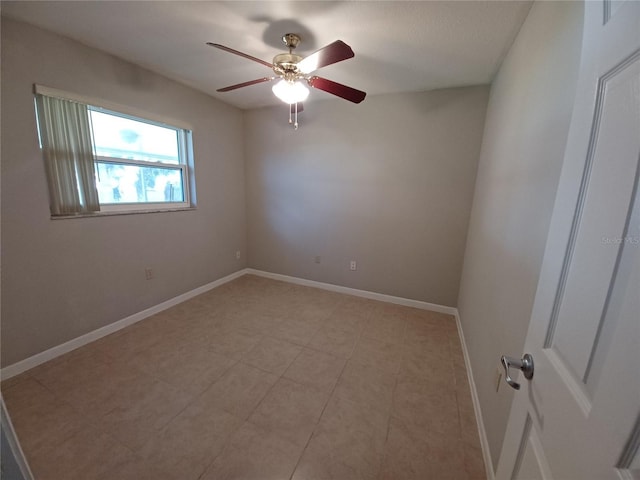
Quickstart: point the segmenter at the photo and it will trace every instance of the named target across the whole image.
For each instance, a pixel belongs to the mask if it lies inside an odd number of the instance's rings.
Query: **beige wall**
[[[241,112],[210,97],[104,53],[25,24],[3,19],[2,30],[2,366],[8,365],[144,309],[245,267],[245,261],[235,259],[236,249],[246,253],[246,233],[242,120]],[[197,184],[197,211],[60,220],[50,220],[43,161],[38,147],[32,89],[34,83],[99,98],[184,122],[192,126]],[[145,281],[144,267],[154,268],[156,279]]]
[[[309,103],[301,115],[299,131],[294,131],[289,125],[286,105],[245,112],[248,238],[249,242],[249,267],[318,281],[455,307],[489,87],[482,86],[417,93],[371,96],[358,106],[338,99]],[[357,260],[357,271],[349,271],[349,260]],[[314,256],[321,256],[321,264],[314,263]]]
[[[496,394],[494,381],[500,355],[521,356],[538,279],[570,121],[579,64],[582,27],[582,5],[577,2],[541,2],[535,4],[492,85],[469,229],[458,306],[470,357],[494,466],[499,455],[514,391],[503,384]]]

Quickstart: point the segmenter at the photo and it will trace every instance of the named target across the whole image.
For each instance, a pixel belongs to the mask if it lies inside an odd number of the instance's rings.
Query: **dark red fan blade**
[[[270,68],[272,68],[272,63],[267,62],[257,58],[245,53],[238,51],[222,45],[210,42],[206,42],[207,45],[223,50],[229,53],[235,54],[250,60],[257,62]]]
[[[225,92],[237,89],[244,87],[253,85],[273,80],[273,77],[266,77],[258,79],[241,83],[218,89],[217,88],[217,92]]]
[[[297,103],[297,112],[300,113],[304,110],[303,105],[302,103]],[[294,114],[296,111],[296,104],[290,104],[290,110],[291,114]]]
[[[329,93],[338,96],[354,103],[359,103],[363,101],[366,96],[366,92],[361,91],[345,85],[317,76],[313,76],[308,81],[309,85],[312,87]]]
[[[299,62],[297,65],[301,72],[307,74],[320,68],[354,57],[354,52],[348,45],[340,40],[338,40],[326,46],[311,54]]]

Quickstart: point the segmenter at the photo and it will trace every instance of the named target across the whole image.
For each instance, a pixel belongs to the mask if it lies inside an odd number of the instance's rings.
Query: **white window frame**
[[[178,155],[180,163],[176,164],[102,156],[95,156],[95,163],[106,163],[172,170],[181,170],[182,176],[183,202],[143,202],[121,203],[100,203],[100,212],[79,216],[95,216],[122,213],[148,213],[153,212],[182,210],[195,208],[191,200],[193,196],[192,190],[195,186],[195,178],[193,157],[192,134],[192,128],[183,122],[165,118],[160,118],[156,115],[150,114],[128,106],[124,106],[101,100],[39,85],[34,85],[35,93],[64,99],[85,104],[91,110],[132,120],[175,130],[178,135]],[[75,218],[79,215],[71,216],[57,216],[51,218]]]
[[[189,170],[188,165],[190,138],[190,131],[182,128],[155,121],[92,105],[87,105],[88,110],[108,114],[139,122],[171,129],[176,131],[178,142],[178,157],[181,163],[176,164],[102,156],[95,155],[95,163],[108,163],[118,165],[126,165],[169,170],[181,170],[182,177],[183,202],[162,202],[100,203],[101,212],[130,212],[144,210],[171,210],[187,208],[191,205],[189,191]]]

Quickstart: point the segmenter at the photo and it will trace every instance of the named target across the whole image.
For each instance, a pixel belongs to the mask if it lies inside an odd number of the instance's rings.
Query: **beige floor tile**
[[[380,436],[385,437],[390,419],[388,412],[378,409],[370,405],[359,404],[334,394],[330,399],[324,410],[315,432],[333,432],[337,434],[355,434],[375,438]]]
[[[370,405],[375,407],[383,411],[389,411],[392,401],[393,393],[396,381],[395,375],[378,369],[372,366],[364,365],[351,359],[347,364],[339,380],[335,390],[335,394],[359,404]]]
[[[345,358],[349,358],[352,353],[359,336],[359,334],[353,331],[349,331],[331,326],[324,326],[317,332],[309,343],[308,347],[334,355]]]
[[[469,480],[486,480],[486,470],[481,448],[478,443],[473,446],[466,445],[463,452],[465,469]]]
[[[342,314],[351,316],[355,316],[367,321],[379,314],[379,302],[363,298],[348,296],[347,295],[344,301],[335,312],[338,315]]]
[[[297,480],[354,479],[376,479],[384,456],[384,442],[386,434],[386,414],[376,411],[334,396],[324,412],[320,423],[317,427],[295,471],[293,479]]]
[[[264,313],[265,305],[260,305],[252,309],[246,309],[239,310],[227,316],[227,320],[234,329],[241,331],[249,332],[255,334],[266,335],[280,324],[282,320],[277,314],[269,313]]]
[[[134,480],[289,479],[390,479],[485,480],[484,465],[462,350],[453,316],[304,287],[255,276],[245,276],[55,359],[0,385],[20,441],[39,480]]]
[[[336,309],[323,323],[325,326],[330,327],[350,333],[360,335],[365,326],[367,319],[353,312],[347,312]]]
[[[439,434],[460,438],[460,426],[457,403],[455,393],[451,390],[435,389],[432,385],[422,382],[418,379],[400,379],[397,383],[393,398],[392,416],[403,421],[419,439],[426,432],[435,432]]]
[[[284,377],[291,379],[297,382],[312,386],[322,391],[330,392],[334,387],[345,365],[345,359],[322,352],[307,348],[304,348],[300,354],[284,373]]]
[[[211,407],[221,409],[243,419],[247,418],[279,378],[270,373],[242,363],[238,363],[225,373],[223,377],[215,383],[196,400],[195,404],[205,407]]]
[[[449,315],[423,310],[416,310],[406,318],[406,341],[418,340],[417,341],[435,337],[439,337],[444,341],[448,341],[449,334],[456,329],[455,321],[451,315]]]
[[[238,430],[225,450],[206,471],[200,480],[279,480],[288,479],[293,471],[301,453],[301,448],[283,439],[271,432],[247,422]]]
[[[241,359],[245,363],[270,372],[279,376],[284,372],[300,353],[302,349],[301,346],[279,339],[271,337],[265,337],[257,344]]]
[[[212,337],[210,345],[213,350],[221,355],[238,360],[256,345],[262,339],[262,335],[258,334],[254,334],[244,331],[239,331],[229,330],[227,331],[222,331],[217,335]]]
[[[391,374],[397,374],[403,357],[403,346],[396,344],[366,337],[361,337],[356,346],[352,356],[351,360],[362,365],[369,366]]]
[[[406,321],[402,318],[392,317],[386,316],[376,317],[372,318],[365,322],[362,334],[365,338],[370,338],[390,343],[402,345],[404,341],[406,330]]]
[[[384,480],[467,480],[467,473],[461,447],[454,438],[445,438],[435,435],[426,435],[418,440],[407,430],[404,424],[393,419],[390,423],[388,436],[385,448],[385,457],[379,479]]]
[[[149,374],[158,379],[194,395],[201,393],[217,380],[238,361],[219,354],[203,345],[184,346],[179,349],[169,349],[157,345],[146,350],[132,359],[132,363],[136,368]]]
[[[438,328],[429,328],[422,331],[413,331],[412,333],[408,327],[405,337],[405,345],[409,348],[419,351],[424,351],[434,355],[441,355],[443,359],[447,358],[450,363],[452,360],[448,333],[445,332]]]
[[[468,395],[469,400],[471,398],[470,393],[470,388],[469,379],[467,375],[466,368],[464,361],[454,361],[452,367],[455,379],[456,387],[456,391],[464,395]]]
[[[250,422],[267,430],[271,431],[297,445],[304,447],[314,429],[327,402],[329,396],[327,392],[323,392],[311,387],[287,379],[281,378],[257,407],[249,418]]]
[[[169,471],[164,471],[152,464],[138,457],[135,456],[130,459],[102,474],[98,476],[95,480],[179,480],[186,480],[181,476],[177,476]]]
[[[56,399],[43,401],[41,405],[18,409],[12,408],[10,416],[22,447],[27,455],[34,453],[43,448],[53,448],[88,427],[86,420],[68,405]]]
[[[304,346],[308,344],[321,327],[320,321],[298,320],[287,317],[268,334],[274,337],[282,339],[298,345]]]
[[[48,448],[39,450],[27,458],[35,478],[39,480],[85,480],[97,478],[109,471],[116,469],[121,465],[131,461],[133,454],[130,450],[119,444],[107,435],[91,429],[86,429],[81,431],[64,441]]]
[[[319,325],[325,322],[332,314],[336,310],[337,305],[331,303],[325,304],[322,302],[313,302],[307,298],[308,299],[302,299],[295,303],[295,301],[287,305],[282,314],[285,319],[297,322],[314,322]]]
[[[34,370],[30,370],[9,378],[2,378],[0,385],[0,391],[4,392],[4,391],[13,386],[17,383],[21,382],[32,376],[32,371]]]
[[[100,354],[94,355],[86,355],[74,361],[70,361],[66,358],[58,358],[34,368],[31,372],[31,376],[51,391],[58,395],[81,385],[95,381],[96,377],[108,378],[113,371],[114,366],[110,362],[104,355]]]
[[[457,395],[459,407],[459,417],[461,432],[462,443],[466,446],[475,447],[480,447],[480,442],[478,428],[475,413],[472,406],[469,408],[460,406],[460,400],[465,401],[464,399],[460,399],[460,395]]]
[[[144,379],[140,378],[137,383],[130,385],[118,393],[117,406],[99,418],[93,419],[98,427],[109,433],[126,446],[134,450],[139,450],[149,439],[153,437],[192,401],[192,396],[172,386],[154,379]]]
[[[46,376],[40,377],[38,373],[34,373],[34,377],[41,381],[62,400],[68,403],[85,416],[90,417],[100,417],[123,402],[121,397],[127,393],[130,386],[139,384],[144,376],[134,369],[128,368],[120,363],[108,364],[88,362],[71,362],[53,367],[47,371]]]
[[[200,406],[194,405],[187,408],[176,417],[156,436],[149,440],[139,452],[140,457],[163,472],[170,474],[172,478],[184,480],[196,480],[213,461],[215,457],[221,453],[230,437],[242,425],[242,420],[226,412],[209,408],[205,409]]]
[[[432,385],[434,389],[448,389],[455,390],[456,386],[456,378],[453,367],[450,361],[445,360],[445,354],[435,353],[431,350],[424,348],[405,348],[403,352],[399,372],[399,378],[410,377],[420,378],[424,383],[428,383]]]
[[[2,392],[3,398],[8,409],[12,412],[24,409],[41,408],[52,402],[56,399],[55,395],[40,382],[31,377],[23,377],[18,381],[16,381],[6,388],[3,388]]]
[[[306,450],[293,475],[292,480],[374,480],[378,478],[375,468],[371,468],[366,461],[362,461],[363,466],[353,466],[345,461],[340,455],[334,455],[330,452],[325,454],[318,453],[313,449]]]
[[[103,338],[95,342],[95,348],[115,360],[127,360],[141,351],[152,346],[166,337],[166,331],[155,329],[155,322],[143,320],[121,331]]]

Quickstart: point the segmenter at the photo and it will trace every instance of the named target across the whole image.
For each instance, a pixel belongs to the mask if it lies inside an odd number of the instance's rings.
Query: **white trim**
[[[366,298],[420,309],[433,311],[452,315],[456,315],[457,309],[452,307],[399,297],[362,290],[295,277],[248,268],[245,273],[290,283],[322,289],[344,294]]]
[[[192,298],[246,274],[248,269],[243,269],[214,281],[172,298],[159,304],[105,326],[25,359],[3,368],[0,371],[0,377],[5,380],[55,358],[138,322],[146,318]]]
[[[73,93],[37,84],[34,84],[34,93],[67,100],[105,109],[143,119],[149,120],[162,125],[174,128],[179,128],[191,131],[194,128],[189,124],[183,121],[152,113],[133,107],[112,102],[91,96]]]
[[[481,412],[480,404],[475,383],[469,355],[466,344],[459,314],[456,308],[456,311],[454,315],[463,352],[464,359],[467,372],[470,390],[478,429],[485,467],[487,480],[495,480],[495,474],[493,470],[491,457],[488,439]]]
[[[245,268],[227,276],[182,294],[144,310],[71,340],[1,369],[0,374],[1,379],[7,379],[103,337],[140,321],[150,316],[160,312],[244,275],[249,274],[295,284],[317,288],[359,297],[452,315],[456,317],[458,325],[457,308],[362,290],[279,274],[249,268]],[[461,338],[465,355],[465,361],[470,371],[463,339]],[[472,394],[475,394],[475,388],[472,388]],[[474,396],[474,407],[476,401]]]
[[[453,315],[455,319],[461,343],[466,368],[468,373],[468,377],[486,471],[487,480],[495,480],[487,436],[482,417],[476,388],[468,352],[457,308],[346,287],[295,277],[258,270],[250,268],[245,268],[132,315],[23,360],[8,366],[0,370],[0,377],[5,380],[71,351],[131,325],[153,315],[247,274],[273,279],[299,285],[307,286],[345,294],[426,310]]]
[[[470,360],[462,328],[458,310],[454,307],[446,306],[415,300],[341,286],[295,277],[248,268],[245,273],[272,279],[300,285],[312,287],[355,296],[391,303],[453,315],[455,320],[462,348],[471,394],[485,467],[487,480],[495,480],[488,440],[481,412],[479,400],[471,366]]]

